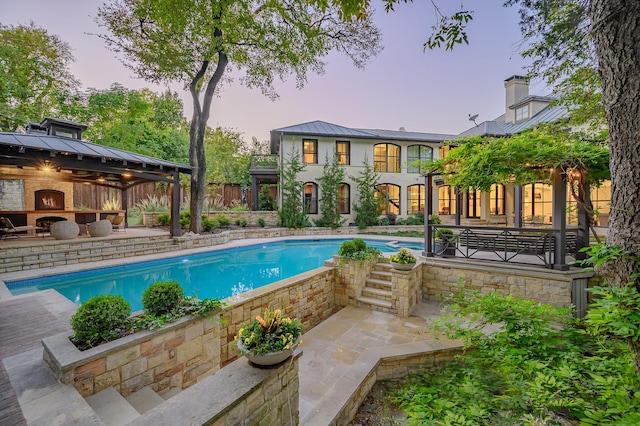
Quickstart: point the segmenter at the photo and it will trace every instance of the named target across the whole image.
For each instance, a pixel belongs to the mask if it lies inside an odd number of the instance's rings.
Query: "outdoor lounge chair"
[[[35,233],[39,230],[43,230],[43,228],[36,226],[27,225],[23,226],[14,226],[9,218],[5,217],[0,217],[0,224],[3,229],[3,237],[5,238],[10,235],[14,236],[19,237],[18,233],[33,230]]]
[[[125,233],[126,231],[123,226],[121,229],[121,225],[123,224],[124,216],[118,215],[111,220],[113,231],[118,231],[123,230]]]

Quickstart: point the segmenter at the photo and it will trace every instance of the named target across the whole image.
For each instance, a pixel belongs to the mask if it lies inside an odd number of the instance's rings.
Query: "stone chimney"
[[[504,81],[505,90],[505,122],[511,124],[516,123],[515,113],[515,109],[509,108],[529,95],[529,83],[526,77],[514,75]]]

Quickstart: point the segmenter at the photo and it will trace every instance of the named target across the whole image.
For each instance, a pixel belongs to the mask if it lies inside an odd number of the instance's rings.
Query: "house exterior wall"
[[[285,164],[286,160],[294,147],[302,156],[303,150],[303,139],[310,139],[317,140],[317,164],[306,164],[306,170],[298,175],[298,180],[306,182],[312,182],[318,184],[317,198],[319,202],[322,190],[319,179],[322,175],[327,155],[331,156],[336,146],[336,141],[350,141],[350,164],[343,166],[346,174],[344,182],[350,186],[350,213],[343,215],[347,224],[354,223],[356,215],[353,206],[357,203],[358,197],[354,177],[358,177],[364,168],[363,163],[366,157],[369,164],[373,167],[374,155],[374,145],[382,143],[394,144],[400,147],[400,173],[379,172],[379,184],[392,184],[400,187],[400,212],[397,217],[407,217],[412,215],[408,213],[407,188],[412,185],[420,184],[424,185],[424,176],[419,173],[408,173],[407,168],[407,157],[408,147],[414,145],[420,145],[429,147],[433,149],[433,158],[437,160],[439,141],[430,142],[418,141],[401,141],[389,139],[373,139],[353,138],[338,136],[320,136],[283,134],[280,145],[280,156],[281,164]],[[321,217],[320,207],[318,203],[319,214],[308,214],[311,221]],[[434,190],[434,200],[437,199],[437,190]]]

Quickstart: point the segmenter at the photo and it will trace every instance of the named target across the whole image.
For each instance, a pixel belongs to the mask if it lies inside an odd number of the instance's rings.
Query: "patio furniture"
[[[108,236],[112,229],[112,225],[109,220],[105,219],[106,220],[101,220],[88,224],[88,231],[91,237],[104,237]]]
[[[124,217],[125,216],[118,215],[114,216],[112,220],[111,219],[112,230],[117,232],[121,231],[126,232],[126,231],[123,226],[121,229],[121,225],[123,225]],[[107,216],[108,219],[111,216]]]
[[[52,224],[50,230],[51,235],[57,240],[73,239],[79,235],[80,231],[79,227],[77,223],[72,221],[60,221]]]
[[[0,217],[0,224],[2,225],[3,231],[2,237],[5,238],[10,235],[17,237],[19,237],[18,233],[28,231],[35,231],[42,230],[43,228],[36,226],[27,225],[23,226],[14,226],[10,219],[6,217]]]

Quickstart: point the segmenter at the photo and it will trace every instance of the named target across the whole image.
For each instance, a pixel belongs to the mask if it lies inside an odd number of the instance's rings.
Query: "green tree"
[[[205,139],[205,150],[207,162],[207,183],[231,183],[240,184],[244,187],[248,187],[250,184],[249,168],[250,164],[250,154],[240,132],[228,129],[219,128],[213,129],[207,128],[207,133]]]
[[[300,160],[300,154],[294,146],[289,154],[281,168],[280,172],[282,193],[282,205],[278,213],[280,220],[281,226],[297,229],[308,226],[308,219],[303,200],[304,183],[298,180],[297,176],[307,168]]]
[[[355,222],[360,229],[370,226],[377,225],[379,217],[383,210],[383,208],[377,195],[376,187],[380,178],[379,174],[374,171],[373,167],[369,163],[366,154],[363,163],[363,168],[358,177],[351,177],[356,183],[356,187],[358,195],[358,202],[353,205],[356,212]]]
[[[328,227],[335,229],[341,226],[345,220],[341,215],[340,210],[340,195],[339,191],[341,183],[344,181],[345,175],[344,169],[340,166],[338,157],[334,151],[330,158],[328,152],[325,157],[325,163],[323,167],[323,175],[318,179],[320,182],[320,208],[322,216],[315,222],[317,226]]]
[[[188,161],[188,141],[183,114],[183,105],[176,93],[168,91],[158,94],[148,89],[131,90],[114,83],[109,89],[101,90],[91,89],[77,98],[74,106],[67,102],[66,111],[68,117],[84,123],[89,126],[83,136],[94,143],[183,163]]]
[[[28,25],[8,26],[0,25],[0,131],[15,131],[18,127],[26,125],[28,121],[40,121],[46,116],[56,115],[59,108],[59,99],[64,98],[77,90],[79,83],[68,69],[73,60],[70,46],[55,35],[51,35],[45,30],[32,23]]]
[[[277,97],[272,84],[276,76],[282,78],[293,73],[300,88],[306,81],[307,71],[321,72],[324,64],[321,59],[333,50],[344,53],[358,66],[363,66],[371,55],[376,54],[379,49],[379,32],[367,18],[350,21],[340,19],[338,8],[324,1],[314,2],[303,0],[256,2],[248,0],[225,0],[213,2],[200,0],[123,0],[105,5],[98,10],[97,22],[111,33],[100,35],[111,49],[123,54],[123,63],[141,77],[154,82],[179,81],[189,88],[194,107],[190,125],[190,163],[193,168],[191,179],[191,231],[199,233],[201,225],[201,215],[205,193],[206,158],[204,142],[213,96],[218,91],[228,65],[244,73],[241,81],[249,87],[261,89],[263,93],[271,97]]]

